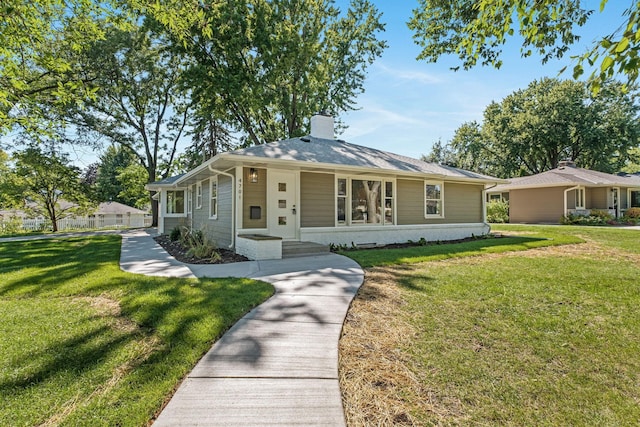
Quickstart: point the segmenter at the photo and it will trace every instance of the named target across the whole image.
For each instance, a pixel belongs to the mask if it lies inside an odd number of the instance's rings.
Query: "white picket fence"
[[[98,215],[100,216],[82,217],[71,217],[58,220],[57,225],[59,231],[68,230],[97,229],[104,228],[127,228],[150,227],[152,224],[152,217],[148,215]],[[50,220],[43,218],[37,218],[33,219],[22,219],[22,229],[29,231],[44,231],[52,228]],[[0,230],[4,229],[0,220]]]

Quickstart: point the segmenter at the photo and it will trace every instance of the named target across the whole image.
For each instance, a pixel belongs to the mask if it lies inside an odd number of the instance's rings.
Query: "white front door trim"
[[[298,173],[293,171],[267,169],[267,226],[269,231],[269,235],[273,236],[280,237],[284,240],[296,240],[298,237],[298,213],[299,209],[298,196]]]

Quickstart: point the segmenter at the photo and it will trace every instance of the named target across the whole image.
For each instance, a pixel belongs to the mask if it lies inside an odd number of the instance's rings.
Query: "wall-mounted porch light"
[[[249,179],[251,183],[257,183],[258,181],[258,172],[256,168],[250,168],[249,173]]]

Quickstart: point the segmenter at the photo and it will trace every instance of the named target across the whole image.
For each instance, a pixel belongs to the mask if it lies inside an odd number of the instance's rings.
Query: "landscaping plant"
[[[487,222],[492,223],[509,223],[509,205],[508,201],[501,200],[501,201],[494,200],[487,203]]]

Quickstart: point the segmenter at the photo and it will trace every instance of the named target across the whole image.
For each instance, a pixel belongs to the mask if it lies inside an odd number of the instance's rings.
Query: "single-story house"
[[[151,215],[147,212],[115,201],[101,202],[96,209],[89,217],[95,218],[97,227],[115,226],[134,227],[144,227],[149,225],[151,220]]]
[[[145,227],[151,224],[151,215],[147,212],[118,202],[110,201],[101,203],[86,215],[69,215],[68,212],[58,222],[58,230],[71,229],[113,227]],[[28,212],[22,209],[0,210],[0,221],[7,220],[11,218],[19,218],[23,223],[23,228],[33,230],[37,230],[47,226],[49,219],[42,214],[38,214],[34,216],[33,211],[37,206],[34,202],[27,202],[27,206],[32,209]],[[58,204],[62,210],[66,211],[76,206],[75,204],[64,200],[59,200]]]
[[[204,230],[212,236],[219,247],[230,248],[245,255],[254,241],[299,241],[341,245],[378,245],[424,239],[430,241],[458,239],[488,233],[489,227],[485,221],[485,188],[504,181],[499,179],[349,143],[334,138],[334,118],[324,115],[314,115],[311,120],[311,132],[309,136],[284,140],[219,154],[187,173],[150,184],[146,188],[155,192],[159,202],[159,232],[166,234],[180,224]],[[278,248],[273,246],[273,254],[260,256],[279,257]]]
[[[576,167],[572,161],[564,161],[555,169],[525,177],[512,178],[508,184],[501,184],[487,190],[487,200],[508,200],[510,223],[557,223],[568,214],[589,215],[592,210],[605,211],[617,218],[623,216],[626,209],[633,207],[640,207],[640,177],[632,175],[620,176]]]

